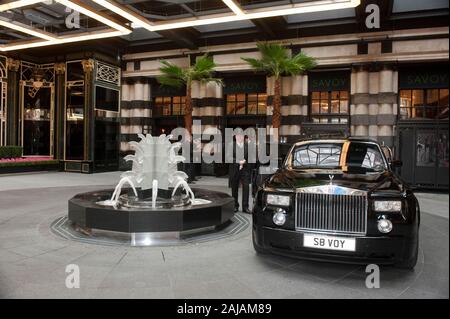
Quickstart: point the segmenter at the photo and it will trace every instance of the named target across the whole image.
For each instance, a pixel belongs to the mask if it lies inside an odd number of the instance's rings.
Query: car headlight
[[[400,201],[374,201],[374,209],[375,211],[394,212],[400,212],[402,208],[402,202]]]
[[[290,204],[290,196],[282,195],[268,194],[267,197],[266,202],[268,205],[279,206],[289,206]]]

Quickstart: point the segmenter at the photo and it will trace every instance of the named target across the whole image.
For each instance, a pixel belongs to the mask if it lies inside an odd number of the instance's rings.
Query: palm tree
[[[184,84],[186,87],[185,113],[184,117],[185,127],[189,133],[192,133],[192,113],[193,109],[192,100],[192,85],[193,81],[199,81],[203,83],[214,82],[220,85],[224,84],[221,79],[212,77],[216,65],[212,58],[211,59],[207,54],[197,59],[195,65],[184,68],[178,66],[167,61],[161,61],[162,66],[159,70],[161,71],[162,75],[157,78],[158,81],[161,85],[179,88],[181,88]]]
[[[262,71],[275,78],[273,105],[272,127],[278,129],[281,124],[281,76],[286,75],[299,75],[310,69],[314,68],[317,64],[314,58],[308,56],[302,53],[299,53],[291,57],[289,53],[288,49],[279,44],[273,43],[258,43],[257,46],[261,54],[261,59],[247,58],[241,58],[245,61],[256,71]]]

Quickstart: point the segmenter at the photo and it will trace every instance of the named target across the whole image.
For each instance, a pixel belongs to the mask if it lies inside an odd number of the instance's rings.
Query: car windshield
[[[359,142],[343,142],[341,143],[308,143],[294,148],[291,159],[291,163],[292,168],[297,169],[313,168],[320,169],[341,169],[345,171],[358,173],[379,172],[383,171],[387,169],[384,159],[379,147],[375,144]]]

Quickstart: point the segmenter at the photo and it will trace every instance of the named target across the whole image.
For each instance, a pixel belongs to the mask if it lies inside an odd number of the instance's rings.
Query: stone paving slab
[[[53,234],[49,227],[53,221],[64,214],[68,199],[77,193],[112,186],[116,177],[115,173],[89,175],[58,173],[6,176],[9,185],[3,184],[5,176],[0,176],[0,298],[341,298],[449,298],[449,269],[449,218],[443,218],[424,209],[433,210],[449,198],[443,195],[418,197],[429,202],[423,206],[419,263],[414,271],[405,271],[390,267],[381,267],[381,289],[367,289],[364,284],[366,275],[364,266],[314,262],[269,255],[259,255],[254,252],[251,242],[251,228],[247,229],[240,236],[192,245],[172,247],[111,247],[80,243],[61,238]],[[78,264],[81,272],[81,289],[69,289],[65,287],[67,264]],[[203,177],[196,185],[229,192],[226,179],[216,179]],[[21,178],[26,192],[19,188]]]

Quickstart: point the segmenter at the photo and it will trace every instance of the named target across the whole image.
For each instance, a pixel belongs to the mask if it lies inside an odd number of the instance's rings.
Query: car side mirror
[[[402,167],[403,164],[401,160],[392,160],[390,163],[391,167],[393,168],[397,168]]]

